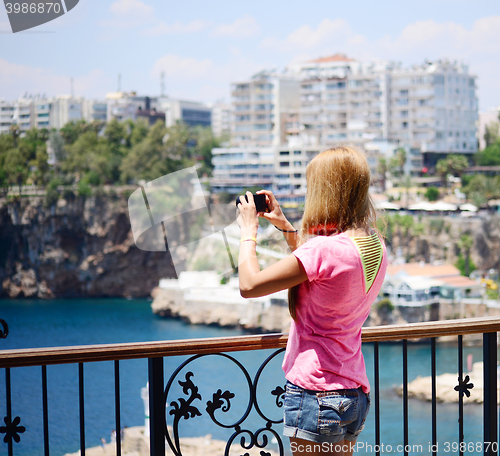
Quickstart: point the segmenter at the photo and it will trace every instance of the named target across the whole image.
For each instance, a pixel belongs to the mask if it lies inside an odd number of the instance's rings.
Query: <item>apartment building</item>
[[[256,186],[268,190],[273,190],[273,186],[275,165],[275,149],[272,147],[248,147],[229,147],[227,148],[214,148],[212,151],[212,162],[214,166],[213,175],[211,182],[212,191],[216,193],[225,192],[233,194],[241,194],[243,190]]]
[[[8,132],[12,125],[17,125],[22,133],[32,128],[36,128],[40,129],[45,128],[50,129],[54,128],[59,129],[69,122],[74,121],[85,120],[90,122],[96,120],[106,121],[107,117],[106,113],[107,107],[105,102],[94,100],[86,100],[80,97],[72,97],[68,95],[64,95],[50,98],[43,96],[24,96],[13,102],[0,101],[0,134],[4,132]]]
[[[189,126],[194,126],[211,127],[212,123],[212,111],[210,107],[204,104],[199,102],[176,99],[172,99],[167,97],[159,97],[157,101],[157,110],[165,113],[165,118],[166,126],[169,127],[178,122],[183,122]]]
[[[211,106],[212,112],[212,129],[214,136],[219,137],[230,136],[231,132],[232,118],[233,117],[232,106],[229,104],[222,102],[217,102]]]
[[[214,169],[211,184],[212,190],[217,193],[224,191],[233,194],[241,194],[244,189],[255,187],[272,190],[282,200],[287,198],[291,200],[292,194],[300,198],[294,200],[303,203],[306,190],[306,168],[311,159],[324,149],[320,146],[280,145],[264,147],[257,146],[218,148],[212,149]]]
[[[290,66],[287,71],[300,77],[300,105],[299,116],[302,129],[301,136],[306,143],[330,145],[346,142],[362,146],[375,139],[385,139],[413,149],[418,149],[427,156],[427,161],[433,164],[438,158],[449,153],[471,154],[477,152],[476,130],[477,110],[476,77],[470,74],[466,65],[444,60],[416,65],[409,68],[391,62],[361,62],[352,60],[341,54]]]
[[[266,146],[277,145],[286,142],[287,138],[285,131],[285,115],[297,113],[299,108],[299,87],[300,81],[293,75],[285,75],[272,71],[263,71],[251,77],[249,81],[239,82],[231,84],[231,96],[234,115],[232,129],[232,143],[239,146]]]
[[[388,98],[389,90],[389,72],[391,68],[388,63],[359,62],[340,54],[331,56],[289,66],[286,71],[300,77],[300,99],[299,120],[301,131],[300,135],[305,143],[326,146],[341,143],[350,143],[362,146],[367,142],[375,138],[387,138],[389,119]]]
[[[476,76],[470,74],[467,65],[442,60],[435,62],[429,62],[409,68],[395,67],[391,73],[390,111],[389,138],[397,140],[401,144],[408,144],[413,148],[421,149],[426,166],[433,166],[439,158],[451,153],[472,154],[477,152],[477,130],[478,108]]]

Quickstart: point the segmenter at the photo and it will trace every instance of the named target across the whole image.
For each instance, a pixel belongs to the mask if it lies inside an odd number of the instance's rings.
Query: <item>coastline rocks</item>
[[[454,389],[458,384],[458,374],[445,373],[436,377],[436,392],[437,402],[448,403],[457,403],[459,400],[459,393]],[[469,378],[468,384],[473,384],[473,388],[467,389],[470,393],[470,397],[464,396],[464,404],[470,403],[483,404],[483,362],[478,362],[473,364],[472,372],[464,373],[464,381],[467,374]],[[409,397],[425,401],[432,401],[432,393],[431,389],[432,381],[432,377],[418,377],[408,384],[408,393]],[[397,392],[401,397],[403,393],[402,386],[397,388]]]
[[[214,440],[211,435],[196,437],[184,437],[180,439],[181,450],[184,456],[218,456],[224,454],[226,447],[226,441]],[[145,435],[143,426],[124,428],[123,440],[120,453],[124,456],[150,456],[150,447],[149,436]],[[103,445],[85,449],[86,456],[116,456],[116,442],[111,442]],[[254,448],[245,452],[250,456],[257,456],[263,454],[259,448]],[[232,448],[231,454],[241,454],[242,449],[240,445],[234,444]],[[166,455],[170,456],[174,454],[167,444],[165,450]],[[277,456],[276,452],[266,449],[266,453],[270,456]],[[65,456],[78,456],[82,453],[78,452],[63,455]]]

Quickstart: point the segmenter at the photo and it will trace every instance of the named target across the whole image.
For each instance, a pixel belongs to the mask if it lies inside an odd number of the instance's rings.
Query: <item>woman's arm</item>
[[[241,239],[238,272],[239,271],[240,294],[246,298],[263,296],[295,286],[307,280],[307,276],[302,266],[299,261],[294,255],[290,255],[271,266],[261,271],[256,254],[256,239],[258,224],[258,216],[255,207],[252,194],[247,192],[248,203],[244,198],[240,199],[241,203],[239,205],[240,213],[239,222],[241,229]]]

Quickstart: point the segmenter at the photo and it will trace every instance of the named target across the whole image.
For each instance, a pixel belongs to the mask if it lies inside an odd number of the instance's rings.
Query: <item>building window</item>
[[[280,151],[280,155],[282,156],[287,155],[289,155],[289,151]]]
[[[290,162],[280,162],[280,167],[288,167],[290,166]]]
[[[295,173],[294,176],[294,178],[302,178],[302,174],[300,173]]]
[[[294,166],[296,167],[300,167],[302,164],[302,162],[300,161],[294,161]]]

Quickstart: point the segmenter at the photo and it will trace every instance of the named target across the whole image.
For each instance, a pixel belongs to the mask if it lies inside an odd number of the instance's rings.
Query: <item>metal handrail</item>
[[[216,338],[210,338],[164,341],[62,347],[4,350],[0,351],[0,368],[88,362],[130,359],[165,357],[183,355],[206,354],[226,352],[285,348],[288,338],[288,334],[266,334]],[[500,331],[500,317],[438,321],[400,325],[392,325],[362,328],[362,342],[379,342],[410,339],[432,338],[436,337],[491,333]]]

